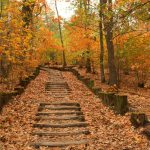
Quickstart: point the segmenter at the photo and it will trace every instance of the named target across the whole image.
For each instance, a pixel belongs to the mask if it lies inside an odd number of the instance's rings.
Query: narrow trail
[[[36,119],[35,117],[36,122],[37,123],[33,124],[34,130],[32,134],[33,136],[37,136],[36,142],[32,142],[34,143],[30,144],[36,148],[45,147],[63,147],[71,145],[86,145],[88,142],[87,135],[91,132],[87,129],[88,125],[85,120],[84,115],[81,109],[80,104],[73,101],[69,98],[69,94],[71,94],[71,90],[68,85],[66,81],[63,77],[61,72],[54,70],[48,70],[49,76],[49,81],[47,81],[45,87],[45,91],[46,95],[54,98],[54,102],[50,103],[51,102],[43,102],[39,103],[38,111],[36,114]]]

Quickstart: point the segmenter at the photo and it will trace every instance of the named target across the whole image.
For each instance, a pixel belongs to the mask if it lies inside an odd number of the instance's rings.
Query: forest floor
[[[127,95],[128,96],[128,100],[131,107],[134,111],[146,113],[150,118],[150,87],[142,88],[138,88],[137,85],[135,78],[133,73],[132,73],[129,75],[124,75],[122,72],[121,77],[120,88],[117,90],[121,93],[123,93]],[[75,69],[79,72],[82,76],[87,77],[93,80],[96,87],[98,87],[102,88],[102,90],[106,91],[111,87],[105,83],[101,83],[100,80],[100,72],[99,74],[98,70],[96,74],[88,73],[86,73],[86,68],[80,69],[76,67]],[[149,81],[148,80],[147,85],[150,85]],[[108,78],[108,76],[106,73],[106,78]]]
[[[150,141],[146,137],[141,134],[142,128],[134,129],[130,122],[129,114],[128,112],[125,116],[115,115],[113,111],[103,105],[99,98],[96,97],[83,83],[79,81],[69,72],[63,72],[63,76],[68,84],[72,91],[69,97],[70,101],[74,101],[80,103],[83,112],[86,120],[89,124],[88,128],[91,133],[88,137],[90,140],[90,144],[85,147],[75,146],[77,147],[67,147],[66,150],[85,150],[83,149],[92,150],[150,150]],[[32,126],[33,126],[35,115],[37,111],[38,106],[41,101],[52,102],[56,101],[56,99],[52,97],[48,97],[45,93],[45,84],[48,80],[48,73],[45,71],[41,71],[38,77],[29,84],[24,93],[20,96],[15,97],[14,100],[4,107],[3,111],[0,117],[0,150],[33,150],[29,147],[29,143],[35,140],[30,134],[33,130]],[[140,96],[139,95],[128,94],[130,102],[136,103],[135,101],[139,102],[139,105],[148,99]],[[44,147],[43,150],[47,150]]]

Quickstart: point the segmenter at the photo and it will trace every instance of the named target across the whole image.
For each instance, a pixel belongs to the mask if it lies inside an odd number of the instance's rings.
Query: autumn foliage
[[[49,61],[49,57],[47,56],[46,56],[51,49],[59,49],[59,46],[57,46],[57,40],[55,40],[53,36],[53,32],[48,29],[46,25],[42,15],[43,14],[42,7],[40,8],[41,4],[42,6],[46,5],[44,1],[39,1],[28,2],[22,3],[24,2],[13,1],[3,7],[3,12],[1,12],[0,25],[0,68],[1,82],[6,81],[10,83],[16,82],[16,81],[25,77],[26,76],[31,74],[35,67],[39,65]],[[31,9],[30,5],[34,2],[35,2],[35,5],[32,14],[32,22],[31,20],[27,20],[26,15],[27,14],[21,11],[24,5],[25,7],[29,6]],[[30,24],[27,25],[25,21],[31,21]],[[47,9],[43,12],[47,11]]]
[[[71,19],[71,20],[66,23],[65,28],[67,35],[67,40],[69,47],[69,54],[71,51],[72,61],[81,65],[86,66],[86,62],[87,58],[86,52],[89,51],[90,58],[91,62],[91,67],[94,70],[99,70],[101,49],[100,46],[103,43],[100,43],[99,28],[99,24],[100,20],[99,15],[99,10],[103,11],[102,20],[102,28],[103,32],[104,56],[104,60],[105,72],[109,66],[110,62],[108,62],[108,58],[110,54],[108,50],[108,43],[107,38],[112,38],[114,49],[114,55],[115,59],[114,61],[116,68],[117,72],[116,76],[118,76],[118,85],[119,81],[120,72],[124,72],[125,74],[129,74],[129,72],[134,72],[136,81],[140,83],[145,83],[148,78],[149,74],[150,62],[149,64],[150,49],[149,45],[150,41],[150,34],[149,29],[150,27],[149,22],[148,11],[149,1],[135,1],[133,0],[129,1],[123,0],[125,1],[115,1],[112,6],[113,13],[109,10],[111,6],[103,3],[101,6],[97,3],[92,2],[88,4],[89,1],[79,1],[76,4],[76,13]],[[112,37],[107,37],[109,25],[111,25],[112,29]],[[113,18],[111,23],[109,19]],[[108,74],[111,74],[110,69]]]

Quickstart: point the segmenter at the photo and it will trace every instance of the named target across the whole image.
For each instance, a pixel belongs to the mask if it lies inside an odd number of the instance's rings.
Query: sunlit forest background
[[[21,1],[15,0],[0,0],[0,77],[1,83],[9,84],[9,88],[19,80],[22,79],[31,74],[35,67],[48,63],[55,65],[63,65],[64,67],[70,65],[77,65],[81,68],[86,68],[86,71],[94,73],[101,72],[101,82],[107,82],[112,85],[119,85],[122,73],[127,75],[132,74],[132,76],[135,80],[137,84],[145,86],[147,84],[150,68],[150,2],[147,0],[117,0],[108,2],[105,0],[96,1],[84,0],[66,1],[70,3],[72,9],[74,9],[74,13],[71,18],[66,19],[61,17],[61,14],[57,6],[58,1],[53,0],[53,10],[49,1],[41,0],[25,0]]]

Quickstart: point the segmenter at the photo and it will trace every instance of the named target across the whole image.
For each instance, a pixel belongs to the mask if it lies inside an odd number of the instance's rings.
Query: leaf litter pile
[[[64,72],[63,74],[69,86],[73,90],[69,97],[69,101],[80,103],[83,112],[86,120],[89,124],[88,128],[91,133],[88,138],[91,139],[89,143],[86,147],[74,146],[68,147],[63,149],[70,150],[85,150],[83,149],[92,150],[150,150],[150,142],[141,134],[142,128],[135,130],[131,125],[129,119],[129,115],[128,113],[124,116],[115,115],[109,108],[104,106],[101,102],[99,98],[95,97],[93,93],[87,89],[87,87],[77,80],[75,76],[68,72]],[[40,102],[53,102],[57,100],[51,96],[48,96],[45,92],[45,84],[48,80],[48,75],[46,71],[41,71],[40,75],[36,79],[30,83],[24,93],[20,96],[15,97],[14,100],[4,107],[3,111],[0,117],[0,150],[30,150],[34,149],[28,145],[36,139],[30,134],[33,130],[32,126],[34,122],[35,115],[37,111],[38,106]],[[41,148],[41,150],[45,150],[47,148]]]

